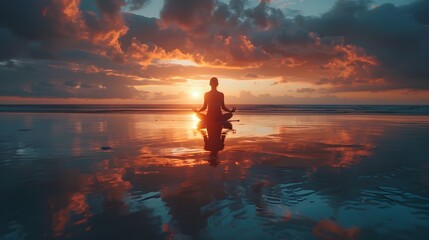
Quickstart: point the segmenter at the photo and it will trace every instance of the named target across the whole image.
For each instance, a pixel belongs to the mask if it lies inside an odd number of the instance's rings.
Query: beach
[[[206,129],[198,129],[198,120],[191,111],[143,111],[87,111],[16,111],[0,113],[0,239],[339,239],[425,239],[429,232],[429,115],[417,113],[356,112],[308,111],[294,112],[274,111],[272,106],[269,111],[239,111],[233,116],[232,129],[222,129],[222,147],[213,158],[207,150]]]

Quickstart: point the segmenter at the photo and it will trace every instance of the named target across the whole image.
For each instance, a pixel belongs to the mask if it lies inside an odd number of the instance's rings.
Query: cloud
[[[305,27],[312,31],[317,32],[321,37],[334,36],[340,36],[344,38],[344,43],[359,49],[365,55],[369,56],[379,63],[378,67],[362,66],[360,70],[365,70],[365,74],[354,74],[358,78],[370,79],[374,80],[382,78],[387,82],[386,89],[390,89],[393,85],[397,88],[423,88],[427,89],[429,86],[427,79],[429,72],[424,63],[429,61],[429,28],[423,24],[426,20],[421,13],[421,9],[428,9],[428,2],[420,0],[408,5],[401,7],[396,7],[391,4],[384,4],[372,9],[368,9],[368,1],[348,1],[343,0],[337,2],[333,8],[319,18],[309,18],[305,23]],[[341,75],[330,79],[334,81],[341,80]],[[370,72],[367,68],[371,68]]]
[[[123,0],[95,0],[95,3],[98,8],[102,14],[113,16],[119,15],[120,13],[121,8],[126,5],[125,1]]]
[[[164,6],[161,12],[161,19],[163,23],[168,25],[173,24],[183,29],[188,30],[195,33],[199,33],[206,30],[207,26],[210,26],[210,21],[212,17],[212,13],[214,9],[216,4],[216,0],[165,0]]]
[[[284,16],[283,12],[279,9],[270,7],[269,5],[270,1],[268,0],[261,0],[259,4],[256,7],[249,9],[246,10],[246,14],[249,19],[250,20],[259,28],[263,29],[272,28],[278,26],[282,24],[284,20]]]
[[[285,94],[280,96],[268,94],[263,94],[255,95],[250,91],[242,90],[238,97],[232,96],[226,96],[227,102],[230,103],[241,104],[239,103],[262,104],[311,104],[316,102],[319,104],[334,104],[340,100],[344,103],[351,102],[350,100],[344,99],[340,99],[333,95],[327,95],[325,94],[321,96],[307,97],[297,97]]]
[[[44,0],[40,1],[22,0],[5,0],[0,3],[0,26],[8,30],[1,33],[8,38],[19,38],[21,43],[20,47],[22,51],[14,51],[9,54],[7,58],[18,57],[34,57],[35,53],[44,58],[53,57],[58,50],[75,48],[99,51],[104,54],[114,56],[120,53],[118,38],[126,33],[127,29],[122,20],[121,9],[126,3],[122,0],[96,0],[94,4],[90,5],[85,2],[81,4],[91,9],[96,8],[96,12],[89,10],[81,10],[80,0]]]
[[[9,29],[5,28],[0,28],[0,61],[4,60],[8,60],[18,55],[22,52],[28,51],[27,50],[27,42],[24,40],[14,35]]]
[[[46,0],[39,1],[23,0],[6,0],[1,2],[0,7],[0,25],[7,28],[16,35],[25,39],[35,40],[47,39],[57,37],[66,37],[71,36],[76,33],[75,23],[79,10],[78,8],[79,0],[60,0],[56,1]]]
[[[186,98],[187,97],[185,93],[185,92],[182,91],[176,94],[165,94],[162,92],[155,92],[151,95],[150,100],[157,100],[164,101],[175,100],[179,100],[179,101]]]
[[[136,86],[142,86],[154,84],[162,85],[169,84],[158,81],[146,79],[135,75],[131,75],[127,72],[116,71],[109,69],[97,69],[97,71],[89,69],[84,65],[65,63],[60,64],[50,60],[32,62],[24,62],[20,61],[14,64],[12,68],[8,65],[0,66],[0,74],[1,78],[6,80],[0,82],[0,96],[34,97],[79,98],[111,98],[134,99],[145,99],[148,93],[137,89]]]
[[[238,16],[241,16],[245,9],[245,8],[247,1],[248,0],[230,0],[229,5],[230,9]]]
[[[406,5],[400,7],[401,11],[407,14],[411,14],[417,22],[423,25],[429,25],[429,15],[427,14],[429,10],[429,1],[425,0],[418,0]]]
[[[245,74],[244,77],[249,78],[257,78],[260,76],[258,74],[250,72],[249,72]]]
[[[300,88],[295,91],[298,93],[313,93],[317,91],[315,88]]]

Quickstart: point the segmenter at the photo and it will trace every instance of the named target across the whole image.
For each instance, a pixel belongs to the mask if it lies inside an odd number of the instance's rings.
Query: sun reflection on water
[[[200,120],[196,115],[194,112],[191,116],[192,123],[191,121],[192,126],[191,128],[195,130],[198,128],[198,124],[200,121]]]

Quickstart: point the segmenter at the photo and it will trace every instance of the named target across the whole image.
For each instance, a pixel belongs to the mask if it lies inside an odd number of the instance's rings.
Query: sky
[[[0,5],[0,104],[87,103],[156,104],[182,103],[201,104],[204,92],[209,91],[209,79],[215,75],[220,80],[219,90],[225,93],[226,103],[273,104],[429,104],[429,0],[210,0],[1,0]]]

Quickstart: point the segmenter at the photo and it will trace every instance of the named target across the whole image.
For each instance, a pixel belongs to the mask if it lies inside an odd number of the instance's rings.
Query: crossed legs
[[[230,119],[231,117],[232,119],[233,114],[231,113],[226,113],[221,116],[220,119],[209,119],[206,114],[200,113],[196,113],[196,116],[202,121],[213,120],[222,121],[226,121]]]

